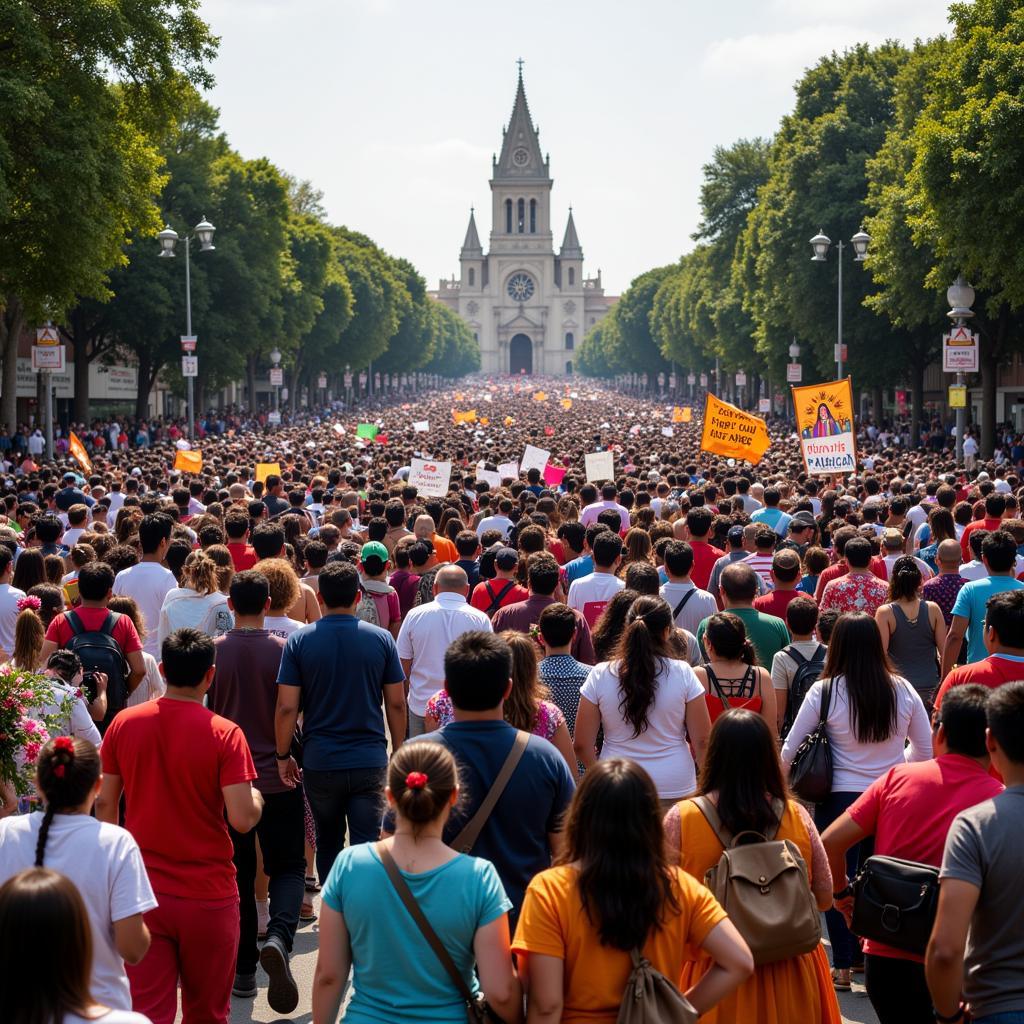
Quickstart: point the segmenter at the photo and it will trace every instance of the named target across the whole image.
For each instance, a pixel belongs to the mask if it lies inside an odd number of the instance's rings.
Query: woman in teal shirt
[[[483,990],[493,1008],[508,1024],[522,1020],[522,997],[511,959],[508,914],[511,904],[491,862],[457,853],[443,843],[442,832],[449,813],[458,798],[457,769],[452,755],[443,745],[428,740],[404,744],[390,760],[386,797],[396,813],[395,835],[380,844],[390,853],[417,902],[473,993]],[[335,1024],[351,966],[354,994],[343,1016],[346,1024],[388,1024],[397,1020],[465,1024],[466,1010],[463,999],[411,917],[384,869],[376,844],[365,843],[341,851],[323,887],[319,947],[313,994],[313,1024]]]

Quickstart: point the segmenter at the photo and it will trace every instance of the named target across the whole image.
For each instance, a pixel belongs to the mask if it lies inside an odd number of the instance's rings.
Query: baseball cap
[[[883,531],[882,538],[882,542],[886,547],[897,548],[904,546],[904,539],[903,534],[899,530],[892,528],[888,528]]]
[[[813,514],[805,510],[802,510],[797,512],[792,516],[790,526],[797,524],[801,526],[814,526],[815,522]]]
[[[495,562],[498,567],[505,571],[512,569],[518,564],[519,557],[517,551],[510,547],[502,547],[495,553]]]
[[[65,483],[70,482],[76,482],[77,478],[75,473],[69,471],[64,474],[61,481]]]
[[[737,543],[742,542],[744,534],[744,527],[740,525],[734,525],[728,529],[727,537],[730,542]]]
[[[363,545],[360,551],[360,560],[364,563],[371,557],[376,557],[380,559],[382,563],[387,562],[390,557],[386,547],[381,543],[374,540]]]

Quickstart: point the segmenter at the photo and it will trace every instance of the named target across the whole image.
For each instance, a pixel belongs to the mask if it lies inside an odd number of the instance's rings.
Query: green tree
[[[432,358],[422,369],[426,372],[439,374],[446,377],[456,377],[478,371],[480,367],[480,355],[479,346],[465,321],[456,313],[439,302],[433,302],[429,308],[433,327],[432,338]]]

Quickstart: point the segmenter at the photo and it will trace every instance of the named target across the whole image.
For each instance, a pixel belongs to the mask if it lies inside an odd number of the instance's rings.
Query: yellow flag
[[[533,400],[537,402],[545,402],[547,398],[546,392],[542,391],[538,391],[533,394]]]
[[[563,398],[561,401],[561,406],[565,411],[569,411],[572,407],[572,399],[568,398]]]
[[[724,456],[757,464],[770,446],[770,440],[764,420],[747,413],[714,397],[709,393],[706,398],[701,449]]]
[[[202,454],[197,451],[186,450],[176,452],[174,466],[174,470],[195,474],[201,472],[203,464]]]
[[[514,419],[510,416],[506,416],[504,420],[504,425],[507,427],[514,425]]]
[[[69,449],[71,454],[78,462],[87,473],[91,475],[93,471],[91,462],[84,446],[75,433],[72,430],[69,434]]]
[[[672,415],[672,423],[687,423],[691,421],[692,417],[692,411],[690,407],[674,407]]]
[[[489,418],[485,417],[481,417],[478,422],[485,427],[489,425]]]
[[[791,388],[802,452],[808,473],[814,475],[829,475],[855,472],[857,459],[853,415],[853,401],[851,384],[849,378],[839,381]]]
[[[257,463],[255,467],[255,482],[264,482],[269,475],[280,475],[281,471],[280,463]]]
[[[453,409],[453,420],[456,425],[462,423],[472,423],[476,421],[477,417],[476,409],[461,412]]]

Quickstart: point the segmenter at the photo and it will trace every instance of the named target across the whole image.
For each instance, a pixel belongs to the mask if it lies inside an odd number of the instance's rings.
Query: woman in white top
[[[221,590],[223,570],[202,551],[193,551],[186,559],[182,569],[182,585],[167,592],[160,611],[158,639],[160,647],[169,634],[180,628],[189,627],[198,629],[213,637],[222,635],[233,627],[234,619],[228,605],[228,598]]]
[[[100,758],[94,746],[85,740],[60,737],[45,744],[37,761],[37,786],[46,803],[46,812],[12,817],[0,821],[0,881],[7,881],[32,868],[50,868],[39,877],[58,871],[72,882],[84,903],[82,916],[86,947],[90,949],[89,963],[78,966],[84,973],[82,991],[91,998],[61,1009],[87,1016],[86,1010],[93,1002],[115,1010],[130,1010],[131,998],[124,963],[138,963],[147,952],[151,940],[142,915],[157,906],[136,841],[124,828],[100,822],[90,815],[100,784]],[[0,1021],[36,1020],[16,1000],[35,990],[67,991],[67,978],[46,980],[43,975],[49,964],[55,969],[68,954],[60,949],[76,933],[72,915],[66,913],[56,924],[41,927],[36,915],[45,913],[45,907],[33,908],[6,921],[16,932],[8,935],[0,911],[0,998]],[[53,1021],[78,1020],[55,1012]]]
[[[144,678],[129,695],[126,706],[132,706],[162,697],[166,691],[166,683],[160,674],[158,660],[144,648],[141,652],[146,672]],[[126,615],[130,618],[135,626],[141,642],[143,642],[147,632],[143,618],[135,599],[124,595],[116,595],[111,597],[108,603],[108,610]]]
[[[604,742],[600,758],[626,757],[638,763],[651,775],[665,808],[696,791],[696,768],[702,761],[711,725],[703,688],[688,663],[673,658],[670,637],[674,625],[671,607],[661,597],[641,596],[634,602],[626,616],[626,627],[614,659],[594,666],[582,687],[573,745],[578,758],[588,769],[598,761],[595,747],[599,726],[604,726]]]
[[[906,680],[892,672],[875,619],[862,612],[844,614],[838,619],[829,646],[822,678],[811,686],[782,748],[782,764],[790,767],[797,749],[819,723],[825,682],[832,684],[826,724],[833,761],[833,782],[831,795],[815,808],[815,823],[821,833],[852,804],[874,781],[901,762],[926,760],[932,757],[932,735],[928,715],[920,696]],[[847,990],[857,944],[840,913],[831,909],[825,914],[833,952],[834,978],[837,989]],[[846,857],[849,877],[855,877],[860,861],[871,853],[867,842],[853,846]]]

